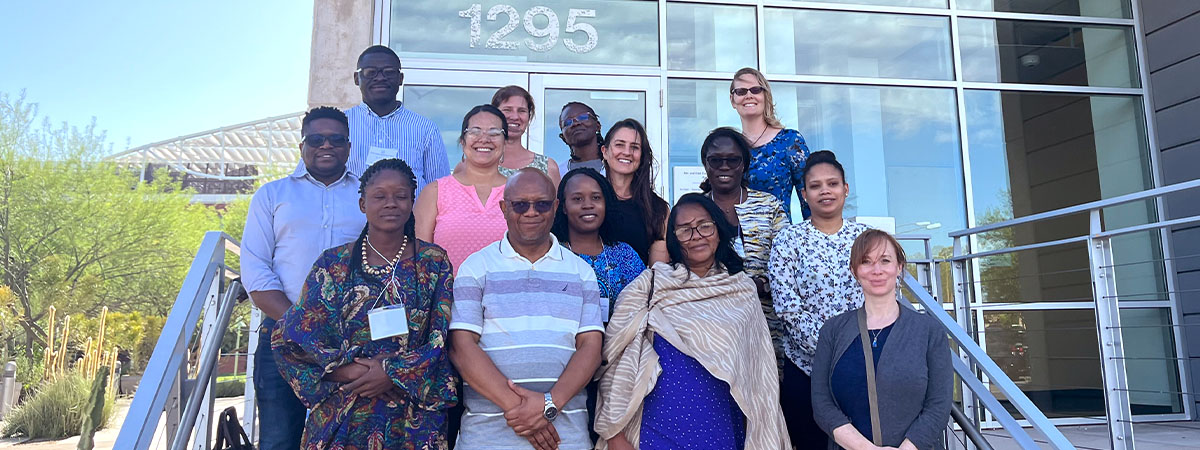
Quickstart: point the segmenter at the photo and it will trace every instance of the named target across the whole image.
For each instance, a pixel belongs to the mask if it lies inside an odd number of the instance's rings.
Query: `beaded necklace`
[[[407,245],[408,239],[407,235],[403,238],[402,245],[397,253],[394,261],[390,260],[379,252],[373,245],[367,234],[365,241],[367,245],[362,247],[362,267],[364,271],[371,275],[378,277],[382,277],[390,273],[394,273],[394,269],[399,263]],[[384,261],[384,265],[377,268],[369,265],[367,249],[368,247],[378,256]]]

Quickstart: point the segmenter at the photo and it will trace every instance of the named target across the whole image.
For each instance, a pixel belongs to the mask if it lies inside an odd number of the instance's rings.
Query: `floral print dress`
[[[772,140],[761,146],[751,149],[751,160],[748,173],[746,174],[749,188],[770,193],[780,200],[788,217],[791,217],[791,195],[794,190],[798,194],[803,185],[803,171],[810,152],[803,137],[798,131],[790,129],[782,129]],[[802,218],[807,219],[810,215],[809,208],[801,196]]]
[[[353,242],[327,250],[318,258],[304,285],[299,302],[290,308],[280,320],[273,335],[272,344],[281,372],[310,412],[305,425],[302,448],[307,450],[410,449],[446,449],[446,410],[458,401],[456,378],[446,351],[452,296],[453,276],[445,251],[435,245],[418,240],[414,257],[401,261],[394,275],[385,275],[383,280],[365,278],[362,271],[350,272],[350,261],[360,257]],[[338,389],[343,384],[323,379],[324,375],[357,359],[382,356],[382,365],[403,399],[398,402],[362,397]],[[408,334],[375,340],[370,339],[368,310],[403,302],[408,319]]]
[[[825,321],[844,312],[861,307],[863,300],[862,288],[850,271],[850,255],[853,241],[869,227],[845,219],[841,228],[830,236],[817,229],[809,220],[787,227],[774,238],[769,263],[769,276],[774,308],[785,329],[784,352],[795,365],[807,374],[811,373],[820,329]]]
[[[615,304],[621,291],[644,271],[646,267],[639,255],[630,245],[623,242],[617,242],[604,245],[601,253],[594,255],[576,254],[590,265],[595,272],[600,291],[601,301],[608,303],[601,306],[605,313],[601,317],[606,324],[615,309]]]

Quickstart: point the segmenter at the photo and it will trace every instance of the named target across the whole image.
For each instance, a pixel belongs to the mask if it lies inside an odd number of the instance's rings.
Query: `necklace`
[[[764,129],[760,135],[750,143],[750,147],[754,147],[758,146],[756,145],[759,141],[771,127],[768,124],[768,126],[764,128]],[[745,135],[744,132],[743,135]]]
[[[871,341],[872,339],[871,346],[874,348],[878,346],[878,336],[882,333],[883,329],[877,330],[868,330],[868,333],[871,334]]]
[[[402,244],[393,261],[382,255],[373,245],[367,234],[365,241],[367,245],[363,247],[361,256],[362,260],[362,267],[365,272],[376,277],[381,277],[391,272],[389,266],[394,269],[399,263],[407,245],[408,239],[407,234],[403,239]],[[384,265],[378,268],[370,266],[368,262],[368,256],[367,249],[368,247],[378,256],[384,261]]]
[[[717,203],[720,208],[727,214],[734,213],[731,210],[720,206],[720,205],[715,198],[715,192],[710,190],[709,195],[710,199]],[[745,203],[746,190],[743,186],[743,188],[739,188],[739,200],[737,204]],[[733,207],[735,209],[736,207],[736,203]]]

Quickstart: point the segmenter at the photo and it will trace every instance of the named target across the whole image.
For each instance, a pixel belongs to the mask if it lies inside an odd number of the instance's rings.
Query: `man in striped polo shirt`
[[[452,309],[451,358],[465,382],[464,400],[466,407],[455,449],[590,449],[586,385],[600,363],[603,330],[598,285],[591,266],[563,246],[549,233],[557,203],[554,186],[546,174],[528,167],[507,180],[501,205],[509,228],[504,238],[469,256],[459,268],[454,287],[455,300]]]

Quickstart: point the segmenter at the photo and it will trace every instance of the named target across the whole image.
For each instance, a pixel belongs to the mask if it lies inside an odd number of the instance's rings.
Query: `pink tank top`
[[[432,240],[447,252],[455,274],[462,263],[468,256],[486,246],[503,238],[507,225],[499,204],[503,197],[504,185],[493,188],[485,204],[481,204],[474,186],[464,185],[451,175],[438,179],[437,205],[438,211]]]

